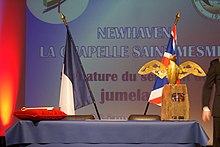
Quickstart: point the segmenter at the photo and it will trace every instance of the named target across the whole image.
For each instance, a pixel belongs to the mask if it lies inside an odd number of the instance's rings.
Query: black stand
[[[141,121],[152,120],[161,120],[161,117],[158,115],[146,115],[147,111],[149,107],[149,103],[150,104],[148,101],[145,109],[144,115],[137,114],[133,114],[128,117],[128,120],[137,120]]]

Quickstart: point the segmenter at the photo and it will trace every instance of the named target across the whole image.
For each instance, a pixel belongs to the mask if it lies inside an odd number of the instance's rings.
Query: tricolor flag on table
[[[177,53],[176,46],[177,42],[176,25],[174,25],[171,32],[169,41],[165,52],[162,59],[162,63],[166,66],[168,66],[170,62],[169,59],[170,56],[176,54],[176,64],[179,65],[178,55]],[[148,101],[151,103],[161,106],[162,96],[163,85],[168,84],[168,81],[166,77],[165,77],[162,79],[161,79],[158,77],[156,77],[156,80],[154,84],[153,90],[152,90]],[[178,83],[180,82],[178,79]]]
[[[66,26],[67,30],[66,42],[65,47],[64,61],[62,71],[62,75],[60,91],[60,95],[59,106],[62,111],[69,115],[73,115],[75,114],[75,110],[90,104],[94,102],[94,98],[91,96],[91,92],[89,88],[88,82],[86,79],[86,75],[82,66],[80,59],[70,32],[68,26]]]

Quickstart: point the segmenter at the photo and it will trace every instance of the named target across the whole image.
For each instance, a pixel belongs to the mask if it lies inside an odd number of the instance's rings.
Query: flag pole
[[[101,118],[98,110],[94,96],[89,85],[88,80],[87,80],[85,71],[83,67],[79,56],[77,51],[76,50],[77,54],[77,57],[79,60],[82,71],[85,79],[86,84],[91,96],[95,109],[99,120],[101,120]],[[65,17],[60,11],[60,17],[62,20],[65,26],[68,28],[68,25]]]
[[[175,22],[174,20],[174,25],[178,25],[177,24],[180,18],[180,11],[178,11],[176,15]],[[150,102],[148,100],[144,113],[145,116],[149,107]]]

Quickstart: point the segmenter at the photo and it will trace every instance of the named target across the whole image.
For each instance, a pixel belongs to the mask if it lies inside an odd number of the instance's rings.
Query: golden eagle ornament
[[[187,61],[183,63],[178,66],[176,63],[176,55],[172,55],[174,56],[170,56],[170,64],[167,66],[156,60],[153,60],[147,63],[141,67],[141,68],[138,72],[138,74],[145,75],[150,73],[151,72],[162,79],[166,76],[168,80],[169,84],[176,84],[177,80],[180,79],[181,79],[189,75],[190,74],[192,74],[196,76],[206,76],[206,75],[202,68],[197,64],[193,62],[189,61]]]

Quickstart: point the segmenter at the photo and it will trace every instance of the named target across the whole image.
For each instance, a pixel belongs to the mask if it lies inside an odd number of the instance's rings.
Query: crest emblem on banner
[[[68,22],[70,22],[74,20],[80,16],[86,9],[88,5],[89,1],[89,0],[48,0],[27,0],[26,3],[27,6],[30,11],[35,17],[44,22],[54,24],[59,24],[63,23],[60,20],[58,10],[61,9],[63,13],[65,13],[68,18]]]
[[[211,20],[218,21],[220,21],[220,1],[218,0],[192,0],[192,2],[195,8],[200,15]]]

